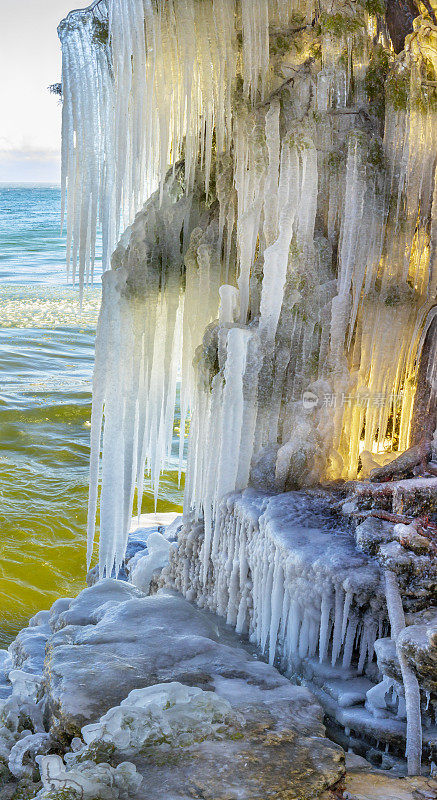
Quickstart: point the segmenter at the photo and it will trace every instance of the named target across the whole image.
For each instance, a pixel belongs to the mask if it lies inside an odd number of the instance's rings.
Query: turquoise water
[[[97,265],[95,285],[86,289],[82,314],[79,310],[77,290],[67,284],[65,272],[65,235],[60,236],[60,189],[52,187],[0,187],[0,524],[2,544],[0,564],[0,645],[7,643],[37,610],[49,607],[56,597],[73,594],[85,585],[85,532],[88,475],[91,386],[95,329],[100,301],[100,269]],[[180,497],[174,474],[168,473],[163,482],[159,510],[172,510],[179,507]],[[147,494],[142,511],[153,511],[152,495]]]

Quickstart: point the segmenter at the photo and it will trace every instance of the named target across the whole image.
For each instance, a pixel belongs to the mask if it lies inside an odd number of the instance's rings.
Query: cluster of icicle
[[[361,675],[374,659],[374,644],[387,628],[384,592],[377,566],[356,550],[351,534],[310,526],[311,504],[298,493],[272,497],[249,489],[244,492],[231,494],[221,503],[219,529],[213,543],[211,558],[205,561],[205,527],[193,517],[187,520],[179,540],[178,554],[173,556],[169,573],[176,588],[190,599],[222,616],[240,633],[246,633],[268,656],[272,665],[278,657],[284,670],[293,673],[302,659],[310,658],[348,670],[354,660]]]
[[[96,0],[87,10],[71,12],[58,28],[63,52],[63,126],[62,185],[63,197],[68,189],[68,252],[72,251],[73,271],[78,270],[80,286],[87,279],[93,258],[97,225],[100,220],[103,234],[103,265],[106,270],[120,233],[132,220],[142,204],[158,186],[162,189],[168,166],[184,158],[188,191],[192,186],[200,154],[205,173],[205,184],[208,189],[214,149],[220,154],[230,151],[232,139],[232,97],[239,58],[243,58],[244,96],[253,97],[265,92],[269,58],[269,22],[287,27],[295,9],[287,0],[242,0],[238,5],[238,28],[243,31],[243,53],[241,57],[237,41],[237,0],[169,1],[133,0],[128,4],[121,0]],[[300,3],[299,7],[310,23],[314,5]]]
[[[220,615],[239,633],[245,634],[267,655],[271,664],[278,663],[288,675],[305,675],[330,716],[345,727],[348,738],[351,728],[386,742],[386,751],[398,739],[405,737],[409,774],[420,774],[422,750],[421,702],[418,680],[401,649],[397,647],[403,686],[387,675],[381,675],[375,661],[375,643],[383,645],[390,625],[392,639],[395,643],[406,624],[397,578],[394,572],[381,570],[374,559],[357,550],[350,531],[332,530],[330,520],[324,517],[322,496],[294,492],[273,496],[247,488],[243,493],[230,493],[221,503],[218,511],[219,523],[212,545],[208,547],[206,525],[193,514],[186,516],[177,547],[162,578],[191,601]],[[349,680],[363,674],[367,677],[365,707],[360,708],[346,700]],[[330,678],[339,690],[337,709],[324,682]]]
[[[67,273],[72,275],[73,284],[78,277],[81,291],[85,280],[92,282],[96,248],[97,229],[100,221],[102,229],[103,262],[107,268],[116,238],[114,197],[112,188],[115,165],[113,126],[114,89],[109,44],[98,40],[98,31],[105,28],[107,12],[106,0],[98,0],[85,10],[72,11],[59,25],[58,32],[62,46],[62,88],[63,100],[62,123],[62,169],[61,174],[62,226],[66,215],[67,227]]]
[[[145,468],[150,472],[156,496],[160,473],[170,450],[177,379],[181,373],[181,439],[189,410],[193,413],[185,503],[206,519],[207,553],[217,533],[217,508],[225,493],[247,487],[256,462],[260,475],[271,473],[275,489],[315,482],[321,477],[356,477],[360,451],[407,447],[415,388],[414,379],[423,327],[437,287],[429,225],[434,203],[435,109],[414,107],[396,110],[387,102],[384,142],[366,111],[363,78],[373,45],[372,24],[351,33],[316,32],[314,6],[269,0],[172,0],[155,2],[108,0],[109,44],[97,33],[92,9],[70,17],[59,27],[64,53],[63,187],[67,186],[69,238],[82,281],[91,262],[99,207],[105,242],[105,267],[121,228],[130,223],[104,277],[103,302],[97,338],[92,427],[89,558],[93,543],[103,425],[100,569],[107,572],[122,562],[135,488],[141,501]],[[366,21],[363,10],[338,7],[343,14]],[[315,401],[309,411],[301,402],[307,389]]]
[[[192,354],[200,344],[205,328],[217,314],[221,278],[220,261],[217,251],[218,225],[210,211],[201,201],[201,191],[185,194],[179,169],[164,185],[160,203],[155,194],[122,238],[113,256],[117,269],[107,271],[103,277],[102,309],[97,330],[91,427],[91,448],[88,534],[88,563],[91,558],[97,505],[102,422],[104,417],[101,466],[102,484],[100,499],[100,572],[110,574],[113,564],[118,568],[123,561],[136,487],[138,492],[138,514],[141,510],[145,469],[150,473],[156,503],[162,465],[172,452],[174,417],[178,377],[182,372],[184,388],[180,398],[182,431],[185,427],[189,397],[194,385]],[[180,435],[180,462],[182,467],[184,435]]]

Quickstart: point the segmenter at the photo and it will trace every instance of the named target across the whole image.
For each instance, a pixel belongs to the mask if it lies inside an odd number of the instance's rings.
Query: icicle
[[[275,657],[277,639],[281,615],[283,600],[283,584],[284,578],[283,569],[280,563],[280,557],[277,551],[275,555],[275,564],[273,581],[271,607],[271,618],[269,628],[269,663],[273,665]]]
[[[341,587],[335,586],[335,593],[334,618],[334,625],[332,646],[331,665],[335,666],[340,653],[342,638],[342,626],[344,602],[344,593]]]
[[[269,7],[268,0],[242,0],[243,44],[244,82],[246,96],[254,101],[259,90],[263,99],[266,85],[267,72],[269,65]]]
[[[269,342],[273,342],[275,337],[283,300],[283,296],[289,257],[289,252],[293,231],[293,226],[299,202],[299,194],[298,189],[299,163],[297,150],[284,143],[282,148],[278,200],[280,212],[279,219],[279,237],[264,251],[264,262],[261,307],[260,332],[266,331]]]
[[[343,611],[342,623],[341,636],[341,642],[344,642],[351,604],[353,597],[353,592],[349,588],[346,592],[345,597]]]
[[[345,641],[344,645],[342,665],[344,669],[349,669],[351,665],[353,653],[354,644],[357,628],[358,622],[358,618],[354,616],[350,616],[348,622]]]
[[[330,596],[326,593],[322,594],[321,607],[321,620],[320,625],[319,648],[319,660],[322,664],[326,657],[328,645],[329,619],[330,618],[331,604]]]

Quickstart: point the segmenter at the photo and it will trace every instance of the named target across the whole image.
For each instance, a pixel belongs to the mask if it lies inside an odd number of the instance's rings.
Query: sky
[[[0,0],[0,183],[44,182],[60,183],[60,151],[61,107],[58,97],[50,94],[47,87],[61,80],[61,51],[56,29],[59,22],[74,7],[85,7],[88,3],[75,0]]]

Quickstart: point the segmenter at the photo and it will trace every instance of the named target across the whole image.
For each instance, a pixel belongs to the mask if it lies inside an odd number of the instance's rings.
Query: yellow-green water
[[[86,294],[82,315],[79,315],[77,291],[66,285],[64,272],[65,239],[59,235],[59,215],[60,193],[56,188],[0,188],[0,625],[0,647],[5,645],[36,611],[49,607],[57,597],[72,595],[85,585],[85,532],[88,483],[89,427],[91,408],[91,384],[95,328],[100,300],[100,279]],[[158,511],[180,510],[181,495],[174,471],[163,476]],[[153,511],[153,496],[147,492],[143,505],[143,513]]]

